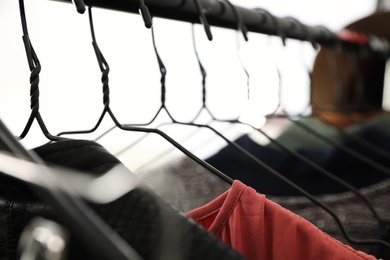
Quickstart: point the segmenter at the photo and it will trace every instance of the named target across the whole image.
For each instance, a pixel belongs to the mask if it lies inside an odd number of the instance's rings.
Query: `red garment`
[[[349,246],[343,244],[320,230],[308,221],[275,203],[265,198],[265,196],[258,193],[253,189],[236,180],[230,189],[213,201],[201,207],[187,213],[187,215],[242,254],[250,260],[268,259],[277,260],[309,260],[313,259],[318,260],[324,259],[328,260],[355,259],[377,259],[360,251],[355,250]]]

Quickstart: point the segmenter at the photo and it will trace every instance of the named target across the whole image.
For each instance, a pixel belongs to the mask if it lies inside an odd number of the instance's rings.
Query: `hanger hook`
[[[247,40],[248,42],[248,30],[242,18],[242,17],[238,11],[236,6],[232,4],[229,0],[224,0],[229,6],[231,8],[234,15],[237,23],[237,27],[239,31],[241,31],[243,36],[246,42]]]
[[[30,77],[30,101],[31,115],[25,128],[23,132],[19,138],[24,138],[29,130],[34,119],[39,112],[39,75],[41,71],[41,66],[38,58],[34,50],[29,37],[26,17],[25,13],[24,0],[19,0],[21,20],[22,24],[23,34],[23,40],[26,52],[29,68],[31,72]]]
[[[286,47],[286,38],[287,38],[283,29],[280,23],[276,17],[266,10],[261,8],[255,8],[254,10],[258,11],[261,14],[266,16],[264,17],[272,22],[277,34],[281,39],[284,47],[285,45]]]
[[[106,113],[108,113],[111,118],[116,126],[120,124],[116,119],[110,108],[110,101],[109,76],[110,68],[99,47],[97,43],[94,28],[92,12],[92,8],[90,5],[88,8],[88,13],[89,21],[92,43],[101,73],[101,80],[103,87],[103,101],[104,107],[102,112],[97,122],[94,127],[88,130],[70,131],[62,132],[57,135],[59,136],[63,135],[76,134],[85,134],[94,132],[100,125]]]
[[[145,27],[149,29],[152,27],[153,23],[152,24],[152,19],[148,8],[145,4],[144,0],[139,0],[139,9],[144,21]]]
[[[78,13],[83,14],[85,13],[86,9],[85,4],[83,0],[72,0],[73,3],[76,7]]]
[[[26,52],[26,54],[30,71],[30,103],[31,113],[26,125],[22,133],[19,137],[19,139],[23,139],[26,136],[30,129],[35,118],[37,120],[38,124],[41,129],[43,133],[49,140],[53,141],[57,141],[63,138],[56,137],[50,134],[39,112],[39,75],[41,71],[41,65],[37,55],[31,43],[28,32],[26,16],[25,13],[24,0],[19,0],[19,5],[23,34],[23,40]]]
[[[92,8],[89,6],[88,10],[90,27],[92,39],[92,44],[98,61],[99,67],[102,73],[101,82],[102,80],[103,86],[103,101],[105,108],[109,107],[110,100],[109,93],[110,95],[109,83],[108,85],[109,80],[108,75],[110,71],[110,68],[99,47],[96,41],[95,32],[93,22],[92,12]]]
[[[303,33],[304,37],[304,40],[310,42],[312,46],[316,51],[319,47],[318,43],[316,42],[313,35],[311,34],[310,33],[308,28],[297,19],[293,17],[286,17],[285,19],[291,22],[291,26],[297,26],[299,30]]]
[[[152,35],[152,40],[153,46],[157,59],[160,71],[161,76],[160,80],[161,86],[161,107],[164,107],[165,109],[166,93],[166,86],[165,86],[167,70],[158,52],[155,40],[154,30],[153,28],[151,29]],[[172,117],[170,115],[168,111],[167,111],[172,120],[174,121]]]
[[[206,33],[207,37],[209,41],[212,41],[213,37],[211,30],[210,24],[209,24],[204,11],[201,5],[200,0],[194,0],[195,5],[198,13],[199,15],[200,20],[204,27],[204,29]]]

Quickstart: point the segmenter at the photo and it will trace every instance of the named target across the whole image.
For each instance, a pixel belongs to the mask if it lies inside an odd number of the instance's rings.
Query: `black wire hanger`
[[[195,53],[200,70],[202,78],[202,104],[199,110],[196,114],[194,118],[186,123],[195,123],[201,115],[203,111],[206,111],[211,117],[210,121],[205,124],[209,125],[215,118],[209,109],[206,104],[206,82],[207,74],[201,62],[197,51],[195,37],[195,31],[193,23],[191,28],[192,34],[192,41]],[[128,145],[114,155],[118,156],[126,152],[132,148],[140,142],[147,137],[147,134],[134,142]],[[152,158],[141,167],[141,168],[147,165],[151,162],[161,159],[169,154],[169,152],[174,151],[174,147],[168,151],[165,151],[158,155]],[[181,139],[179,143],[183,143],[188,140],[194,137],[198,132],[199,128],[189,134],[182,139]],[[168,125],[176,124],[177,120],[172,120],[171,116],[171,122],[164,122],[155,127],[158,128]],[[102,135],[98,139],[109,132],[114,129],[110,129],[110,130]],[[166,100],[162,96],[161,100]],[[157,50],[155,47],[155,51]],[[158,55],[158,53],[155,54]],[[160,92],[163,93],[163,91]],[[249,88],[248,91],[249,93]]]
[[[204,29],[206,34],[209,41],[212,41],[213,37],[211,30],[210,24],[209,23],[206,17],[205,12],[203,9],[202,4],[201,6],[200,0],[193,0],[197,11],[199,15],[199,17],[201,24],[203,24]]]
[[[172,124],[178,124],[192,126],[200,126],[198,125],[194,125],[196,120],[199,118],[203,111],[205,111],[211,117],[211,121],[206,124],[208,126],[214,119],[216,122],[216,118],[206,104],[206,80],[207,74],[201,62],[197,51],[195,39],[194,24],[192,24],[192,37],[195,54],[198,62],[202,77],[202,105],[201,107],[193,119],[189,122],[180,122],[173,117],[167,108],[165,103],[166,97],[166,92],[165,79],[167,71],[165,66],[158,52],[157,47],[155,41],[154,32],[152,29],[152,37],[154,49],[159,66],[161,75],[161,105],[157,113],[150,122],[146,123],[147,125],[152,123],[156,119],[160,112],[165,111],[172,122],[167,122],[159,124],[156,128],[160,128],[162,126]],[[247,29],[235,7],[227,0],[225,0],[220,2],[223,4],[227,3],[232,10],[236,18],[237,22],[237,30],[242,32],[245,41],[248,41]],[[145,135],[131,144],[128,145],[122,149],[116,154],[117,156],[127,151],[143,140],[147,136]],[[201,19],[206,32],[207,36],[209,36],[208,32],[211,30],[208,29],[209,24]],[[114,127],[110,129],[97,138],[96,140],[98,140],[116,128]],[[198,132],[196,131],[186,136],[183,141],[192,137]],[[202,9],[198,9],[199,15],[201,18],[204,15]],[[249,97],[249,78],[247,82],[248,89],[247,89]],[[244,67],[243,67],[247,76],[249,76],[247,72]],[[162,156],[164,156],[168,153],[163,153]]]
[[[194,52],[198,63],[202,78],[202,105],[201,107],[193,119],[187,123],[194,124],[204,110],[211,116],[211,120],[205,124],[208,125],[213,121],[217,120],[211,111],[207,106],[206,97],[207,99],[206,88],[206,82],[207,74],[201,61],[200,60],[196,45],[195,37],[194,24],[192,24],[192,40]],[[248,31],[245,24],[243,23],[242,18],[239,13],[234,6],[227,0],[219,0],[223,5],[228,4],[232,11],[236,19],[237,23],[237,30],[241,32],[243,36],[245,41],[248,41],[248,37],[247,35]],[[144,136],[126,147],[119,151],[116,155],[119,155],[127,151],[133,147],[138,143],[143,140],[146,136]],[[149,160],[149,162],[155,161],[169,154],[169,150],[168,152],[164,152]],[[198,131],[196,130],[182,139],[179,143],[184,143],[185,141],[193,137]],[[244,66],[242,66],[247,77],[247,95],[249,99],[249,75],[247,71]],[[157,128],[170,124],[174,124],[174,122],[168,122],[160,124]],[[209,25],[208,23],[203,23],[205,30],[207,35]],[[202,10],[198,8],[198,12],[202,18]],[[147,165],[147,163],[143,165]]]
[[[226,3],[229,6],[232,11],[236,21],[237,26],[237,30],[241,32],[246,42],[247,40],[248,42],[248,30],[246,24],[244,23],[242,18],[240,14],[237,10],[236,6],[232,4],[229,0],[218,0],[222,3]]]
[[[194,51],[199,67],[202,77],[202,105],[200,109],[195,117],[190,123],[194,123],[199,116],[205,110],[210,117],[213,121],[219,121],[212,112],[207,105],[207,89],[206,87],[207,73],[200,59],[197,49],[196,45],[194,27],[192,27],[192,35],[193,47]],[[245,41],[248,41],[248,31],[245,24],[243,22],[242,18],[234,5],[229,2],[231,1],[225,0],[220,0],[221,3],[224,4],[226,3],[232,10],[237,22],[237,30],[241,32]],[[247,94],[249,97],[249,77],[247,83]],[[245,73],[248,77],[249,75],[246,69],[243,67]]]
[[[85,4],[83,0],[72,0],[72,1],[74,4],[78,13],[83,14],[85,13],[86,9]]]
[[[150,133],[154,133],[160,136],[170,143],[182,152],[193,160],[207,169],[225,181],[231,184],[233,180],[221,172],[197,157],[161,130],[157,129],[141,127],[137,127],[130,125],[122,125],[116,118],[110,107],[109,86],[109,80],[108,76],[110,69],[108,64],[97,44],[94,30],[92,14],[92,8],[90,7],[88,8],[89,14],[89,19],[91,31],[92,38],[93,42],[92,42],[102,75],[101,80],[103,84],[103,99],[104,107],[101,115],[96,124],[92,129],[88,130],[84,130],[68,132],[63,132],[59,135],[80,134],[86,134],[94,132],[100,125],[102,121],[106,114],[107,114],[119,129],[127,131]],[[161,80],[164,86],[166,71],[160,71],[164,76]],[[162,106],[157,113],[153,120],[157,117],[159,113],[163,110],[164,106]],[[152,31],[153,33],[153,26]]]
[[[157,50],[153,27],[152,30],[152,37],[153,45],[159,67],[161,76],[160,83],[161,81],[161,104],[158,110],[154,116],[149,122],[145,123],[131,124],[133,125],[142,126],[149,125],[154,122],[160,113],[164,110],[172,122],[168,123],[161,124],[160,126],[165,124],[176,123],[180,123],[176,120],[175,120],[167,108],[165,103],[166,97],[166,91],[165,80],[167,71],[165,66]],[[212,40],[212,36],[209,23],[208,22],[199,0],[194,0],[197,10],[199,14],[200,20],[203,25],[204,29],[209,40]],[[238,21],[237,26],[239,30],[241,30],[246,41],[248,40],[246,26],[242,26],[242,20],[234,5],[232,5],[229,1],[225,0],[226,3],[229,3]],[[207,91],[205,90],[205,80],[206,76],[205,71],[201,63],[199,63],[201,70],[203,82],[202,81],[203,88],[203,92]],[[203,109],[206,109],[213,119],[214,117],[209,109],[204,105],[203,105],[195,117],[191,122],[195,121],[201,113]],[[114,126],[101,135],[95,140],[98,140],[113,130],[117,126]],[[206,95],[203,95],[203,104],[205,104],[205,99]],[[198,61],[200,60],[196,51]],[[194,31],[192,27],[192,33],[194,34]],[[129,148],[133,145],[130,145]],[[186,122],[182,122],[183,124]],[[194,41],[194,35],[193,39]]]
[[[151,28],[153,24],[151,16],[148,8],[145,4],[144,0],[139,0],[139,9],[144,22],[146,28]]]
[[[27,57],[29,68],[31,72],[30,77],[30,103],[31,113],[26,125],[23,131],[19,137],[19,139],[23,139],[28,133],[35,119],[36,119],[39,126],[41,130],[45,137],[52,141],[58,141],[63,139],[63,138],[50,134],[40,114],[39,109],[39,75],[41,71],[41,65],[36,53],[32,45],[29,37],[27,24],[24,5],[24,0],[19,0],[19,4],[21,20],[23,32],[23,40]]]

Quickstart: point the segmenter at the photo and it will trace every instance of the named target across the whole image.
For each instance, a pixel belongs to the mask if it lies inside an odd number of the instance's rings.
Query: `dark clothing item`
[[[272,168],[313,195],[327,194],[344,192],[348,190],[333,181],[300,160],[282,151],[273,148],[260,146],[245,135],[234,141],[238,144]],[[237,179],[254,188],[259,192],[269,195],[278,196],[296,196],[301,195],[297,191],[275,177],[271,175],[244,155],[238,152],[232,147],[227,146],[211,157],[205,160],[206,161],[232,178]],[[342,151],[334,147],[329,147],[322,149],[298,149],[297,152],[344,180],[356,188],[362,188],[379,182],[389,177],[389,176],[380,172],[358,159],[354,158]],[[390,136],[383,132],[375,128],[367,128],[355,134],[381,147],[387,151],[390,151]],[[350,148],[387,167],[390,167],[390,160],[371,152],[351,139],[342,141],[343,144]]]
[[[169,201],[176,198],[174,206],[185,212],[201,206],[214,199],[228,189],[214,181],[214,187],[207,187],[212,191],[208,194],[204,191],[200,191],[199,187],[203,187],[216,177],[210,172],[194,162],[189,158],[185,157],[143,173],[139,176],[145,179]],[[319,200],[330,207],[338,217],[350,236],[357,240],[375,238],[385,239],[386,229],[378,225],[378,221],[372,214],[360,198],[350,191],[314,196]],[[303,196],[271,196],[268,193],[267,198],[279,204],[306,219],[328,234],[342,242],[351,246],[355,249],[386,259],[385,255],[389,251],[380,252],[381,248],[376,246],[351,244],[346,240],[332,216]],[[348,167],[355,169],[351,161],[339,165],[340,175],[359,173],[363,182],[359,191],[366,196],[383,220],[390,221],[390,178],[377,174],[382,181],[370,185],[372,171],[355,171],[349,172]],[[239,139],[241,144],[250,148],[250,152],[260,150],[259,154],[270,161],[293,162],[291,167],[275,162],[274,167],[285,168],[287,173],[297,173],[296,179],[312,176],[310,181],[315,180],[314,185],[319,183],[326,178],[307,167],[302,167],[302,163],[281,151],[268,147],[264,148],[245,136]],[[219,166],[224,167],[225,173],[230,173],[230,167],[236,168],[239,179],[243,176],[253,181],[252,175],[246,173],[246,169],[250,169],[252,173],[259,170],[252,162],[243,163],[242,156],[236,153],[233,148],[226,148],[222,151],[228,150],[226,157],[220,156]],[[260,177],[267,178],[270,184],[280,184],[279,180],[271,178],[268,174],[259,175],[260,182],[256,184],[259,190],[268,190],[274,193],[279,192],[273,187],[267,188],[267,182]],[[379,131],[376,124],[373,132],[368,128],[367,139],[375,135],[379,140],[380,146],[389,145],[388,139],[380,139],[388,137],[383,131]],[[323,158],[318,154],[330,148],[307,148],[306,151],[314,151],[317,155],[316,159],[321,162],[339,162],[330,155]],[[306,175],[299,175],[300,171],[294,165],[307,169]],[[337,185],[328,180],[327,187],[336,188]],[[347,156],[338,151],[338,154],[349,160]],[[364,137],[361,130],[354,133]],[[201,203],[196,199],[203,198]],[[308,144],[302,143],[302,147]],[[202,185],[192,185],[196,183]]]
[[[107,204],[97,204],[89,203],[90,207],[114,230],[145,259],[245,259],[241,255],[195,223],[184,216],[167,204],[151,190],[144,187],[138,187],[115,201]],[[61,222],[61,218],[46,204],[40,201],[25,187],[16,181],[8,180],[7,185],[3,186],[0,195],[0,259],[17,259],[16,251],[18,239],[24,227],[35,216],[40,216]],[[94,175],[98,176],[108,171],[120,163],[118,159],[109,154],[104,148],[95,142],[79,140],[69,140],[45,145],[34,150],[46,162],[88,172]],[[81,242],[77,241],[77,237],[71,234],[69,259],[98,259],[98,257],[86,251]]]
[[[192,210],[196,208],[212,201],[222,194],[223,187],[216,181],[216,177],[206,169],[201,167],[189,158],[185,157],[178,161],[175,161],[151,171],[145,172],[143,175],[152,186],[165,198],[171,202],[174,198],[174,206],[184,212],[185,208]],[[378,221],[368,209],[361,199],[351,192],[346,192],[342,193],[330,194],[316,196],[316,198],[331,208],[338,217],[350,236],[358,240],[372,238],[380,238],[384,239],[384,231],[382,227],[378,226]],[[346,240],[332,216],[303,196],[267,196],[267,198],[277,203],[309,221],[325,232],[343,243],[351,246],[355,249],[363,251],[385,259],[382,254],[371,245],[361,245],[351,244]],[[390,220],[390,178],[359,190],[372,204],[381,218],[385,220]],[[210,191],[208,195],[203,189],[205,185]],[[209,182],[214,183],[214,186],[207,186]]]

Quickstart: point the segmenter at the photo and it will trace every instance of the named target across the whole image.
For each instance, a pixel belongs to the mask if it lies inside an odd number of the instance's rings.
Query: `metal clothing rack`
[[[144,3],[152,16],[193,23],[201,23],[224,28],[237,29],[238,19],[244,25],[248,31],[253,32],[278,36],[284,40],[288,38],[297,40],[306,41],[324,46],[337,47],[345,47],[345,50],[367,51],[372,55],[376,55],[380,57],[387,58],[390,53],[390,47],[387,42],[375,36],[368,36],[367,42],[360,43],[347,41],[342,39],[336,34],[321,26],[307,26],[292,18],[279,18],[262,9],[249,9],[237,6],[233,6],[226,0],[149,0]],[[138,13],[142,1],[136,0],[87,0],[83,2],[89,6],[134,13]],[[104,237],[104,231],[97,228],[92,221],[88,231],[90,237],[96,237],[90,234],[97,234],[101,245],[105,244],[112,245],[111,250],[107,250],[114,255],[116,255],[115,259],[124,259],[133,253],[127,247],[121,248],[115,247],[113,241],[108,237]],[[63,210],[67,208],[60,204],[64,201],[74,208],[76,212],[80,210],[74,202],[72,197],[70,198],[60,196],[58,202],[56,197],[53,198],[54,204]],[[79,214],[88,221],[88,216],[84,216],[82,209]],[[58,1],[71,3],[71,0],[54,0]],[[22,156],[28,158],[28,154],[23,154],[21,149]],[[15,145],[13,142],[8,145]]]
[[[310,26],[302,24],[298,20],[289,18],[279,18],[262,9],[251,9],[233,5],[228,0],[149,0],[145,1],[145,5],[141,4],[141,0],[84,0],[85,5],[125,12],[138,13],[141,6],[147,6],[151,16],[193,23],[202,23],[205,18],[207,23],[211,26],[233,29],[237,29],[237,19],[240,19],[248,31],[265,34],[279,36],[284,39],[289,38],[303,41],[307,41],[324,46],[334,47],[336,46],[343,47],[347,50],[352,50],[369,51],[371,55],[376,55],[387,58],[390,53],[390,46],[387,41],[372,35],[368,35],[367,42],[360,43],[348,41],[340,38],[337,33],[332,32],[323,26]],[[72,3],[72,0],[53,0],[55,1]],[[199,19],[200,15],[204,19]]]

